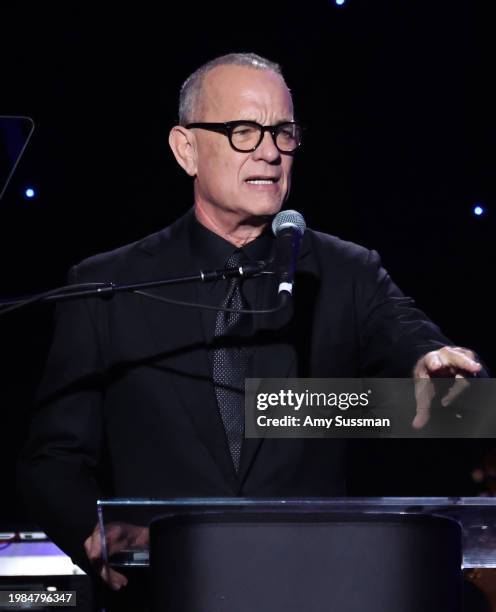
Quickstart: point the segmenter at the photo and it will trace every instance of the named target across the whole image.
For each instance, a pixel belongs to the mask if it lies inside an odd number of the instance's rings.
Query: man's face
[[[289,193],[293,156],[279,152],[269,132],[265,132],[263,140],[255,151],[246,153],[238,152],[232,148],[226,135],[201,129],[194,129],[197,152],[197,163],[195,185],[195,202],[209,215],[232,213],[241,221],[251,218],[277,214]],[[272,125],[293,119],[293,109],[291,95],[281,76],[271,71],[260,70],[242,66],[220,66],[211,70],[204,78],[200,108],[194,121],[209,122],[222,122],[245,119],[257,122],[262,125]]]

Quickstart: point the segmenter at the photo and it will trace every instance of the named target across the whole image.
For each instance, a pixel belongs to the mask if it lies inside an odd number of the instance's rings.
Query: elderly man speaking
[[[55,333],[39,394],[38,409],[22,459],[21,475],[25,497],[37,522],[77,562],[98,564],[101,546],[96,528],[96,499],[106,496],[131,497],[320,497],[344,495],[344,441],[307,439],[243,439],[242,386],[245,377],[310,377],[413,376],[426,378],[444,371],[457,376],[473,375],[482,369],[471,350],[455,347],[391,280],[374,251],[309,229],[303,236],[296,269],[297,283],[291,307],[257,316],[235,311],[270,308],[277,293],[276,280],[270,275],[206,284],[184,284],[154,289],[155,295],[178,301],[223,306],[226,310],[186,308],[151,300],[142,295],[118,293],[111,301],[92,298],[64,302],[57,308]],[[113,251],[93,256],[70,269],[70,282],[110,281],[124,283],[182,276],[204,269],[230,268],[274,257],[275,242],[269,224],[290,195],[292,165],[302,142],[302,130],[295,118],[291,95],[278,65],[251,53],[221,56],[201,67],[185,81],[180,94],[179,123],[170,132],[169,143],[179,165],[193,180],[195,206],[168,228]],[[413,427],[422,427],[429,415],[430,395],[420,400]],[[100,574],[116,590],[127,584],[127,578],[103,567]]]

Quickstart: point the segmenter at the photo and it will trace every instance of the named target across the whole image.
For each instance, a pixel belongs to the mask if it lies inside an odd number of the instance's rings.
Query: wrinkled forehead
[[[203,81],[199,104],[199,109],[203,121],[226,121],[236,119],[249,119],[265,122],[275,122],[293,119],[293,105],[290,91],[281,75],[269,70],[262,70],[245,66],[228,65],[215,67],[206,74]]]

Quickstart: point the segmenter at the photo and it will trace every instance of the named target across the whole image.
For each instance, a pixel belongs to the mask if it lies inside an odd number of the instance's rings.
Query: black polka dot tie
[[[219,409],[226,433],[230,451],[236,472],[238,471],[244,434],[244,386],[248,357],[248,351],[239,343],[239,332],[248,315],[237,312],[231,312],[217,311],[215,327],[215,343],[216,347],[213,351],[213,380]],[[245,307],[240,285],[240,279],[232,277],[229,281],[226,297],[223,302],[223,307],[239,310]],[[235,251],[227,261],[226,268],[232,268],[239,267],[242,255],[240,251]]]

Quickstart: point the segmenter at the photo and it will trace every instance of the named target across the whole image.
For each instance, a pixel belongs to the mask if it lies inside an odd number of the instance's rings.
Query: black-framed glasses
[[[220,123],[191,123],[185,126],[187,129],[196,128],[204,129],[225,134],[228,138],[230,144],[233,149],[239,152],[252,152],[259,146],[263,139],[266,131],[270,133],[278,150],[283,153],[292,153],[301,146],[302,138],[302,128],[300,124],[294,121],[280,123],[272,126],[263,126],[256,122],[243,120],[238,120]]]

